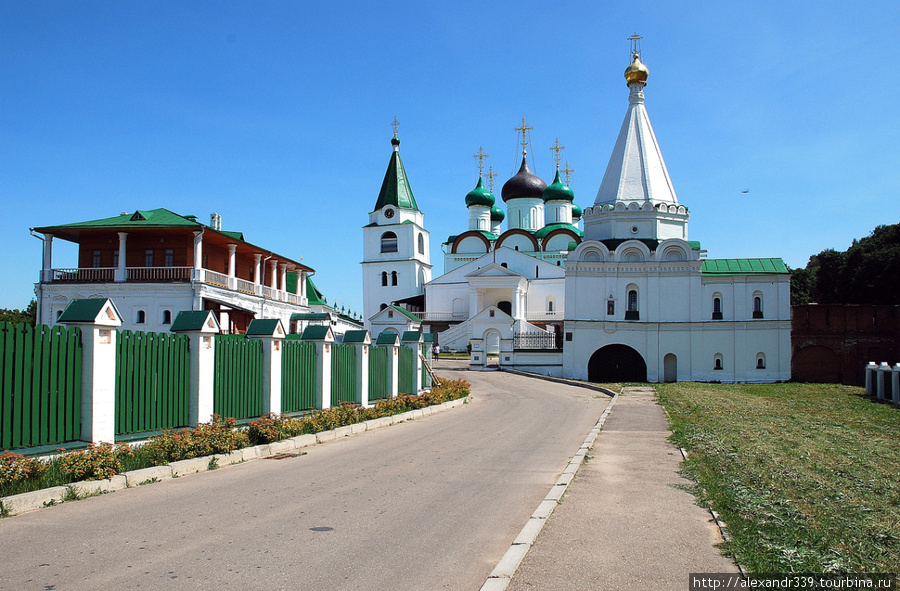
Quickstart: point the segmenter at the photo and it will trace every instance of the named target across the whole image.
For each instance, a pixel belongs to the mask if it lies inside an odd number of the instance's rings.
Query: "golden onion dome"
[[[624,75],[628,84],[635,82],[641,82],[646,83],[649,72],[648,68],[641,62],[639,56],[635,52],[633,62],[626,69]]]

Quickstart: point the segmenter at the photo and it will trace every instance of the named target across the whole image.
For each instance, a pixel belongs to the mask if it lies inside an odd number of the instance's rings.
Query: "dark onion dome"
[[[400,145],[400,141],[398,137],[396,136],[394,136],[391,140],[391,144],[394,146],[398,146]]]
[[[553,182],[545,188],[542,194],[544,202],[555,201],[566,201],[571,203],[574,199],[574,192],[560,180],[560,172],[557,166],[556,174]]]
[[[495,205],[491,208],[490,213],[490,218],[492,222],[500,223],[506,218],[505,213],[500,208]]]
[[[628,84],[635,82],[641,82],[645,84],[648,77],[649,71],[647,67],[640,60],[639,55],[635,53],[633,57],[633,61],[625,70],[624,75]]]
[[[517,174],[508,180],[503,186],[501,192],[501,197],[505,203],[512,199],[525,198],[534,198],[541,199],[543,191],[547,187],[546,183],[537,176],[532,173],[528,167],[526,157],[523,156],[522,164]]]
[[[483,179],[480,175],[476,187],[466,195],[465,202],[467,207],[478,206],[492,207],[495,203],[495,199],[488,189],[484,187]]]
[[[572,203],[572,216],[573,220],[576,220],[581,218],[583,214],[583,211],[581,207],[576,204]]]

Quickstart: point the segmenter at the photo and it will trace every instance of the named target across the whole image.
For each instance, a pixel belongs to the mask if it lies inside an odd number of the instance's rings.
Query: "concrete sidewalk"
[[[655,401],[653,387],[628,387],[621,393],[595,442],[588,461],[583,465],[506,588],[511,591],[559,590],[576,591],[659,589],[688,589],[688,574],[692,572],[739,572],[733,562],[719,554],[714,545],[722,539],[707,510],[697,506],[694,497],[678,486],[689,483],[677,473],[682,458],[679,450],[666,440],[670,433],[664,411]]]

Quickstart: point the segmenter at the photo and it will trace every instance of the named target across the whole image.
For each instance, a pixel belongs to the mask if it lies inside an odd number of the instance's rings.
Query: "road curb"
[[[138,486],[209,471],[211,460],[216,459],[212,469],[219,469],[253,460],[269,458],[282,454],[291,454],[300,449],[411,420],[424,418],[465,404],[472,398],[471,394],[465,397],[452,400],[425,408],[433,409],[426,413],[418,409],[313,434],[305,434],[281,441],[238,449],[229,453],[198,457],[123,473],[106,480],[76,482],[61,486],[4,497],[0,497],[0,515],[10,517],[27,512],[63,503],[67,497],[76,499],[104,494]]]
[[[479,591],[504,591],[521,563],[536,540],[547,520],[561,500],[600,432],[616,401],[619,394],[595,386],[590,388],[613,395],[599,419],[577,451],[569,461],[554,485],[535,510],[518,535],[483,584]],[[514,372],[520,375],[531,376],[535,375],[522,372]],[[554,379],[549,381],[559,381]]]

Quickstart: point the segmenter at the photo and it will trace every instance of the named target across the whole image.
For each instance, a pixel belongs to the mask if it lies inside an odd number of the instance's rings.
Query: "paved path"
[[[708,512],[694,504],[694,497],[679,487],[688,482],[677,474],[681,453],[667,441],[669,430],[663,410],[655,401],[653,388],[626,388],[617,400],[591,452],[591,459],[582,466],[559,505],[549,519],[507,588],[511,591],[601,591],[651,589],[688,589],[688,574],[692,572],[737,572],[735,564],[720,555],[714,545],[722,540]]]
[[[65,504],[0,521],[0,590],[74,591],[104,589],[326,590],[478,590],[607,406],[608,398],[593,391],[495,372],[457,374],[451,369],[464,367],[466,362],[440,361],[439,372],[472,380],[475,401],[450,411],[309,448],[306,456],[281,460],[262,460]]]

